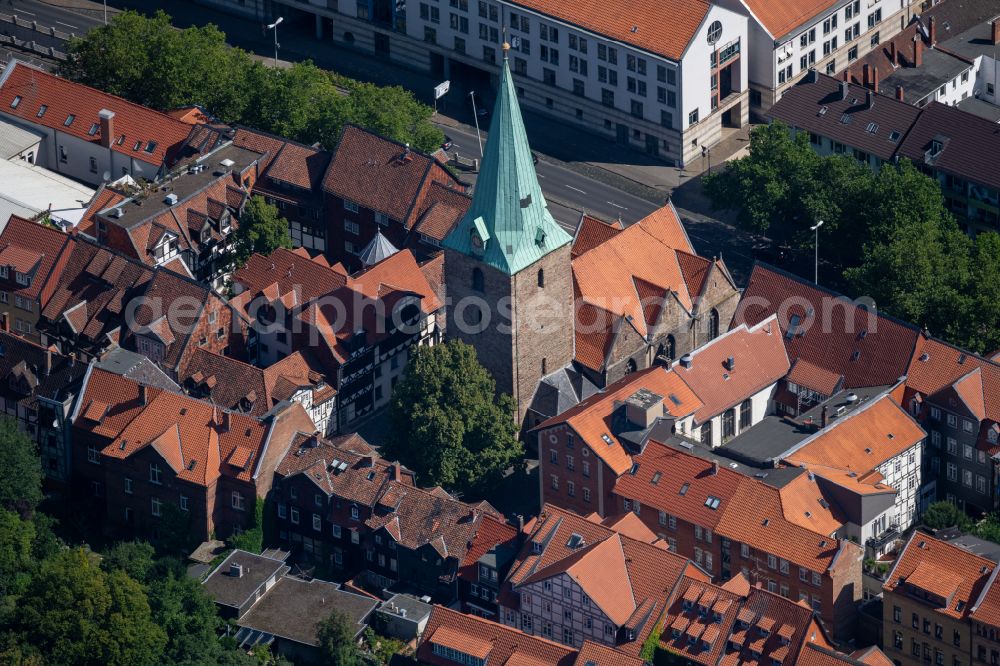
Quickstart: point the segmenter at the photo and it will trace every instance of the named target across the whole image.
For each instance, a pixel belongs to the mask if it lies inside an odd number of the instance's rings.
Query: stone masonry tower
[[[488,141],[469,211],[444,240],[446,293],[450,303],[448,307],[447,336],[451,339],[460,339],[474,346],[480,361],[495,378],[498,391],[511,394],[517,403],[518,422],[523,425],[524,418],[540,378],[570,363],[574,356],[573,284],[570,251],[572,239],[552,218],[538,183],[507,59],[508,44],[504,44],[504,56],[498,96],[491,121]]]

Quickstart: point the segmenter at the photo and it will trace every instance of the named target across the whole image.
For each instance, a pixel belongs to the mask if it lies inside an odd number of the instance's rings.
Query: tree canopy
[[[4,474],[0,475],[0,508],[16,512],[26,517],[32,514],[42,499],[42,470],[40,460],[35,451],[35,444],[18,427],[16,420],[5,416],[0,419],[0,459],[4,460],[5,466]]]
[[[243,266],[254,253],[267,255],[279,248],[291,248],[292,244],[288,229],[288,222],[278,214],[278,210],[275,206],[266,202],[263,197],[256,195],[247,200],[239,219],[239,225],[234,233],[234,246],[233,261],[236,266]]]
[[[325,664],[340,666],[355,666],[361,663],[359,657],[354,637],[356,624],[342,610],[334,609],[329,616],[317,623],[317,635],[321,655]]]
[[[930,330],[932,334],[981,354],[1000,348],[1000,235],[980,232],[974,240],[962,232],[947,208],[938,182],[920,172],[909,160],[882,164],[878,172],[846,155],[820,156],[811,147],[806,132],[790,133],[788,127],[776,121],[752,131],[749,156],[732,161],[725,170],[704,176],[704,187],[715,208],[737,210],[737,223],[746,230],[766,235],[777,243],[811,247],[814,239],[810,226],[823,219],[819,233],[820,259],[833,270],[824,269],[826,284],[859,296],[870,296],[882,310]]]
[[[507,394],[497,395],[494,380],[478,361],[473,347],[459,340],[427,347],[414,347],[403,377],[393,392],[390,411],[392,430],[389,447],[393,455],[415,470],[423,483],[438,484],[465,491],[480,492],[501,479],[505,471],[521,459],[523,448],[517,436],[518,428],[514,418],[516,411],[513,399]]]
[[[296,63],[288,68],[270,68],[242,50],[228,46],[225,34],[212,24],[174,30],[169,16],[161,11],[150,18],[130,10],[117,15],[107,26],[98,27],[71,41],[68,60],[60,67],[60,75],[162,111],[196,104],[226,123],[239,123],[309,144],[318,142],[332,149],[345,122],[355,123],[424,151],[436,150],[444,134],[430,122],[432,108],[417,101],[411,93],[399,87],[381,87],[353,80],[318,68],[310,62]]]

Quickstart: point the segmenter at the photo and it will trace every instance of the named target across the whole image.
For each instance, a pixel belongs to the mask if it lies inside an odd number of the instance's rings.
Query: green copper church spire
[[[494,109],[487,143],[470,208],[464,217],[443,241],[444,247],[473,257],[509,275],[516,274],[554,250],[571,242],[573,238],[552,219],[538,182],[507,58],[509,45],[505,43],[499,93]]]

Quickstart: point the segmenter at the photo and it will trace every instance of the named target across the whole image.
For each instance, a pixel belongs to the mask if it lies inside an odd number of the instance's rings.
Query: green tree
[[[181,571],[179,576],[171,572],[150,582],[147,590],[154,623],[165,631],[168,638],[164,651],[164,662],[179,664],[197,663],[201,661],[213,664],[224,649],[217,638],[220,621],[214,602],[207,594],[199,582]]]
[[[334,609],[328,617],[323,619],[317,623],[316,628],[320,652],[324,663],[333,666],[356,666],[361,663],[359,658],[354,636],[356,624],[342,610]]]
[[[0,507],[18,513],[23,517],[30,517],[42,499],[42,467],[33,442],[19,429],[16,420],[4,416],[0,420],[0,459],[4,460],[5,468],[4,472],[0,477]]]
[[[971,523],[967,515],[957,507],[954,503],[946,501],[939,501],[929,505],[927,509],[923,514],[922,519],[923,524],[932,529],[942,529],[952,527],[958,527],[964,530],[968,529]]]
[[[154,566],[155,549],[148,542],[140,541],[130,541],[117,543],[105,551],[101,563],[101,567],[105,572],[122,571],[142,584],[147,581]]]
[[[1000,348],[1000,235],[994,232],[981,232],[975,237],[970,266],[970,275],[967,288],[963,292],[968,304],[963,313],[955,312],[952,322],[952,326],[961,330],[945,330],[941,334],[963,346],[985,355]]]
[[[57,664],[141,666],[159,664],[166,637],[164,631],[153,622],[146,594],[142,585],[120,570],[106,574],[81,550],[62,551],[41,564],[18,603],[13,619],[11,630],[41,655],[45,663]]]
[[[426,152],[432,152],[440,147],[444,137],[443,133],[429,122],[433,113],[432,109],[416,100],[411,92],[398,86],[381,87],[368,83],[355,83],[350,88],[350,97],[352,111],[350,121],[387,137],[403,143],[409,143],[413,148]]]
[[[507,469],[520,461],[524,449],[517,437],[518,428],[513,416],[517,412],[512,398],[505,394],[497,396],[494,380],[478,361],[473,347],[458,341],[427,347],[415,347],[402,379],[393,392],[390,411],[392,429],[389,444],[391,455],[402,460],[416,471],[423,482],[477,492],[487,489],[501,479]]]
[[[257,554],[262,552],[264,545],[264,525],[265,503],[264,499],[257,497],[255,503],[253,522],[248,528],[238,533],[232,535],[227,541],[227,545],[234,549],[238,549]]]
[[[27,576],[33,564],[33,545],[35,538],[35,531],[33,522],[22,520],[16,513],[0,508],[0,598],[20,591],[27,582]]]
[[[237,266],[243,266],[254,253],[268,255],[279,247],[292,248],[287,221],[280,216],[276,207],[267,203],[261,196],[257,195],[247,201],[239,218],[239,224],[235,232],[233,263]]]

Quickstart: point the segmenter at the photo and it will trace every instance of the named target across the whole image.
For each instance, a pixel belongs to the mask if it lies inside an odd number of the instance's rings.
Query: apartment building
[[[992,624],[993,595],[989,594],[995,575],[996,563],[958,547],[916,531],[910,538],[889,573],[883,588],[883,618],[886,654],[896,663],[918,665],[930,663],[957,666],[974,663],[986,663],[985,653],[977,651],[979,644],[986,648],[983,639],[989,640],[989,628]],[[973,650],[973,625],[980,633],[976,654]],[[976,622],[969,619],[978,613],[985,622]],[[981,635],[986,627],[986,637]]]
[[[38,344],[42,340],[38,325],[42,310],[51,299],[55,284],[54,276],[58,277],[66,264],[71,253],[71,239],[59,230],[15,216],[11,216],[0,234],[0,319],[3,323],[3,328]]]
[[[43,134],[34,163],[57,173],[94,186],[126,175],[135,180],[153,181],[163,176],[179,162],[198,153],[200,149],[188,140],[197,129],[178,119],[83,85],[66,80],[14,59],[8,64],[0,78],[0,118]]]
[[[978,156],[993,154],[999,149],[995,122],[939,102],[931,102],[922,108],[914,107],[901,100],[876,94],[873,90],[811,71],[769,111],[769,116],[790,126],[794,132],[807,132],[812,146],[821,154],[846,154],[873,168],[879,168],[883,163],[903,158],[909,159],[919,170],[940,182],[947,206],[970,231],[1000,229],[1000,181],[997,170],[982,162]]]
[[[93,510],[106,532],[128,538],[139,536],[155,539],[165,536],[164,520],[176,530],[175,518],[181,515],[189,525],[191,538],[204,541],[214,534],[224,537],[253,524],[256,500],[265,498],[271,487],[274,471],[299,432],[312,432],[313,425],[301,404],[289,402],[262,419],[224,410],[174,391],[150,386],[91,365],[70,419],[73,425],[73,485],[80,503]]]
[[[912,17],[911,0],[824,0],[817,2],[798,0],[720,0],[718,4],[749,17],[747,56],[749,60],[750,111],[763,116],[782,95],[812,68],[830,75],[837,73],[904,29]]]
[[[267,4],[262,1],[205,0],[210,4],[266,22],[283,15],[315,23],[316,37],[333,41],[451,81],[453,87],[477,92],[477,104],[489,105],[492,100],[480,97],[495,88],[504,40],[513,45],[512,64],[521,103],[530,109],[684,167],[702,157],[702,149],[716,145],[727,127],[744,127],[748,121],[747,86],[747,18],[742,14],[702,0],[682,0],[664,5],[650,0],[583,9],[575,4],[541,0],[517,3],[491,0],[457,0],[449,5],[438,0],[397,4],[363,0],[331,0],[323,4],[298,0]]]
[[[919,341],[907,373],[905,401],[908,407],[929,433],[926,454],[928,459],[925,473],[937,479],[937,499],[952,501],[971,515],[976,516],[996,511],[998,507],[996,485],[998,441],[1000,437],[1000,414],[993,398],[1000,385],[1000,365],[993,361],[962,350],[934,338]]]

